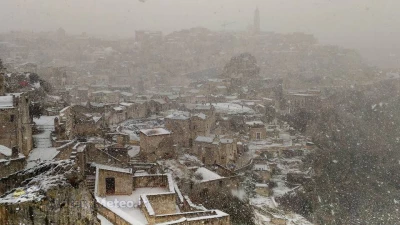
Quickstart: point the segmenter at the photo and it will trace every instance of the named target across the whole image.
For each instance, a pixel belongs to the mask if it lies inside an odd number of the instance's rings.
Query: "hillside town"
[[[314,193],[316,185],[314,177],[320,174],[313,165],[316,153],[322,148],[305,128],[303,118],[311,118],[330,105],[329,97],[346,89],[366,88],[375,83],[389,80],[400,88],[399,70],[379,70],[366,65],[356,51],[333,46],[322,46],[313,35],[302,33],[281,34],[260,31],[260,12],[258,8],[254,12],[254,23],[245,32],[213,31],[199,27],[178,31],[165,35],[160,31],[138,30],[134,39],[109,41],[95,38],[85,33],[77,36],[67,34],[63,28],[50,32],[9,32],[0,36],[0,224],[86,224],[101,225],[206,224],[309,225],[322,223],[308,214],[322,200],[316,195],[312,201],[300,201],[298,196]],[[292,208],[287,207],[288,200],[297,206]]]

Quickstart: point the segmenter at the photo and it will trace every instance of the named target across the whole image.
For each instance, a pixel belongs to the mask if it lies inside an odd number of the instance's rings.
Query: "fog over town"
[[[400,224],[400,41],[400,2],[391,0],[301,0],[0,0],[0,225],[74,224],[103,225],[203,224],[226,225],[311,225],[372,224],[387,225]]]
[[[236,22],[225,29],[234,30],[242,30],[252,23],[251,13],[257,5],[260,9],[262,14],[262,30],[282,33],[295,32],[313,33],[322,43],[338,45],[348,48],[357,48],[372,64],[388,67],[393,67],[399,62],[400,48],[398,41],[400,37],[400,31],[396,28],[400,26],[399,16],[400,2],[391,0],[354,0],[350,1],[342,0],[307,0],[303,1],[283,0],[220,0],[216,1],[182,0],[119,0],[115,1],[101,0],[73,0],[63,1],[43,0],[39,1],[31,0],[2,0],[0,10],[0,18],[3,22],[0,31],[5,32],[12,30],[44,31],[53,30],[62,27],[71,34],[79,34],[83,32],[96,36],[109,37],[128,37],[134,35],[134,31],[139,29],[154,30],[160,30],[166,33],[182,29],[200,26],[215,30],[220,30],[223,23],[230,22]]]

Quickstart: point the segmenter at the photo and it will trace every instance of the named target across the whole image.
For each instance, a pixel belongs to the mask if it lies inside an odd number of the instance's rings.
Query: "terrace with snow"
[[[194,205],[187,196],[183,196],[170,174],[155,174],[151,175],[145,174],[133,174],[131,169],[127,169],[97,164],[96,169],[95,196],[99,211],[99,217],[104,221],[116,224],[116,218],[129,224],[137,225],[148,224],[181,224],[187,221],[212,222],[218,222],[229,223],[229,215],[218,210],[208,210],[203,207]],[[123,177],[124,182],[107,183],[113,173],[117,181],[119,175]],[[115,189],[109,191],[110,185]],[[113,195],[113,191],[120,193]],[[108,191],[104,192],[105,188]],[[130,177],[131,180],[126,179]]]

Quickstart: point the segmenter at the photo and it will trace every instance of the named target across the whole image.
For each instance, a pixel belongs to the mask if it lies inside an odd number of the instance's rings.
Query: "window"
[[[261,139],[261,134],[262,133],[258,132],[256,134],[256,139],[259,140]]]
[[[14,122],[15,119],[15,115],[11,115],[10,118],[10,122]]]

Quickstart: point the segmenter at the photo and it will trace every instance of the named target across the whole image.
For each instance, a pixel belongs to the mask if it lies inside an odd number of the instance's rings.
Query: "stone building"
[[[266,128],[263,122],[261,121],[249,121],[251,122],[246,122],[246,125],[249,133],[249,137],[251,141],[264,140],[267,138],[267,133]]]
[[[5,177],[18,171],[23,170],[26,164],[25,156],[23,154],[19,153],[18,148],[15,147],[12,149],[2,145],[0,145],[0,178]]]
[[[259,182],[265,183],[269,182],[271,178],[272,172],[268,165],[264,164],[254,164],[253,169],[254,172],[259,175],[258,183]]]
[[[217,164],[228,167],[235,162],[238,156],[237,153],[237,145],[234,139],[224,138],[220,138],[216,135],[217,136],[209,136],[207,137],[203,136],[199,136],[195,139],[192,150],[193,154],[197,155],[197,156],[204,164],[208,165]]]
[[[307,90],[307,91],[292,93],[287,94],[286,97],[288,104],[289,109],[289,113],[293,114],[296,113],[303,111],[309,112],[313,112],[321,107],[321,95],[319,91],[313,90]]]
[[[98,213],[114,224],[124,225],[133,224],[142,225],[147,224],[151,225],[158,224],[191,224],[196,225],[207,224],[230,225],[230,218],[228,214],[218,210],[209,210],[200,206],[194,205],[187,196],[183,196],[180,190],[170,174],[133,175],[131,169],[126,169],[101,165],[97,165],[95,187],[95,196]],[[114,183],[113,179],[125,179],[117,188],[117,182]],[[120,193],[125,192],[127,194],[117,194],[116,191],[119,187]],[[111,201],[114,205],[110,206]],[[117,202],[123,202],[123,205]]]
[[[106,123],[102,114],[103,110],[100,108],[91,108],[83,106],[76,105],[66,107],[60,111],[59,118],[55,123],[55,132],[58,139],[68,139],[70,140],[76,137],[83,137],[100,134],[102,130]]]
[[[126,169],[97,164],[96,167],[96,176],[95,191],[95,195],[102,197],[109,195],[130,195],[132,192],[133,179],[132,178],[132,169]]]
[[[192,125],[191,127],[190,113],[188,112],[182,112],[178,111],[169,115],[164,119],[165,123],[165,127],[172,132],[171,136],[173,137],[174,143],[181,147],[190,147],[193,139],[192,138],[191,131]]]
[[[194,139],[198,136],[209,136],[214,125],[215,120],[213,116],[209,116],[203,113],[195,113],[193,114],[189,112],[176,111],[165,118],[165,125],[168,130],[172,131],[172,135],[174,139],[175,144],[177,144],[181,147],[192,147]]]
[[[10,93],[5,96],[0,96],[0,145],[6,146],[10,148],[17,146],[20,152],[27,156],[33,147],[32,132],[32,122],[29,113],[29,106],[30,102],[29,99],[25,93]]]
[[[104,103],[114,104],[119,102],[119,92],[115,91],[103,90],[99,91],[97,91],[90,93],[90,97],[89,98],[91,102]]]
[[[171,134],[171,132],[165,129],[161,128],[150,129],[140,130],[140,156],[144,161],[154,162],[161,159],[168,159],[173,158],[176,156],[175,152],[175,148]]]

